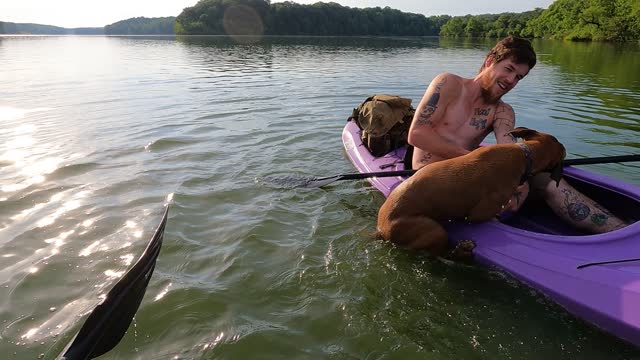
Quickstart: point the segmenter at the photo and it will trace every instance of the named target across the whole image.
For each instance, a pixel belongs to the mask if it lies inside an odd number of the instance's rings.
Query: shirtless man
[[[536,55],[529,40],[509,36],[498,42],[486,57],[478,74],[473,78],[465,78],[449,73],[439,74],[432,80],[417,108],[408,136],[408,142],[415,147],[412,162],[414,169],[442,160],[464,155],[477,148],[486,136],[493,131],[498,144],[515,143],[516,139],[506,133],[515,127],[515,114],[513,108],[500,99],[518,84],[536,64]],[[519,209],[531,189],[541,194],[555,213],[566,221],[577,227],[593,233],[602,233],[625,227],[625,223],[562,180],[558,186],[550,179],[549,174],[539,174],[516,190],[505,212],[513,212]]]

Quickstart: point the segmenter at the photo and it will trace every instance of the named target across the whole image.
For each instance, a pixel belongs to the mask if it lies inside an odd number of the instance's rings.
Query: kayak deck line
[[[596,262],[580,265],[576,268],[579,269],[585,268],[591,266],[602,265],[615,264],[620,263],[633,262],[640,261],[640,258],[634,258],[634,259],[614,260],[606,261]]]

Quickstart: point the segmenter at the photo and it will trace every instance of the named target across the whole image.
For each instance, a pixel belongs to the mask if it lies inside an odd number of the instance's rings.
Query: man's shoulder
[[[433,79],[443,80],[445,79],[448,81],[461,82],[466,79],[456,74],[448,72],[443,72],[439,74]]]
[[[435,84],[438,88],[442,88],[442,90],[456,90],[462,88],[464,84],[465,79],[458,75],[448,72],[444,72],[439,74],[433,79],[432,84]]]
[[[507,103],[501,100],[499,100],[496,106],[496,114],[502,113],[506,112],[512,114],[514,113],[513,107]]]

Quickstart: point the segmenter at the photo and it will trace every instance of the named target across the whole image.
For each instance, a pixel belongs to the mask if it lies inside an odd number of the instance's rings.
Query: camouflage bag
[[[362,131],[361,135],[361,139],[363,143],[374,156],[378,157],[407,144],[408,132],[415,110],[411,105],[411,99],[388,95],[380,94],[369,97],[361,104],[353,110],[352,117],[356,122]]]

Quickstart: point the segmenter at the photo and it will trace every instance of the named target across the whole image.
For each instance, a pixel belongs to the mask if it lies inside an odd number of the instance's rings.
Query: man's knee
[[[550,178],[550,173],[539,173],[531,178],[529,181],[530,185],[532,191],[545,197],[557,193],[559,187],[564,184],[564,180],[560,180],[560,185]]]

